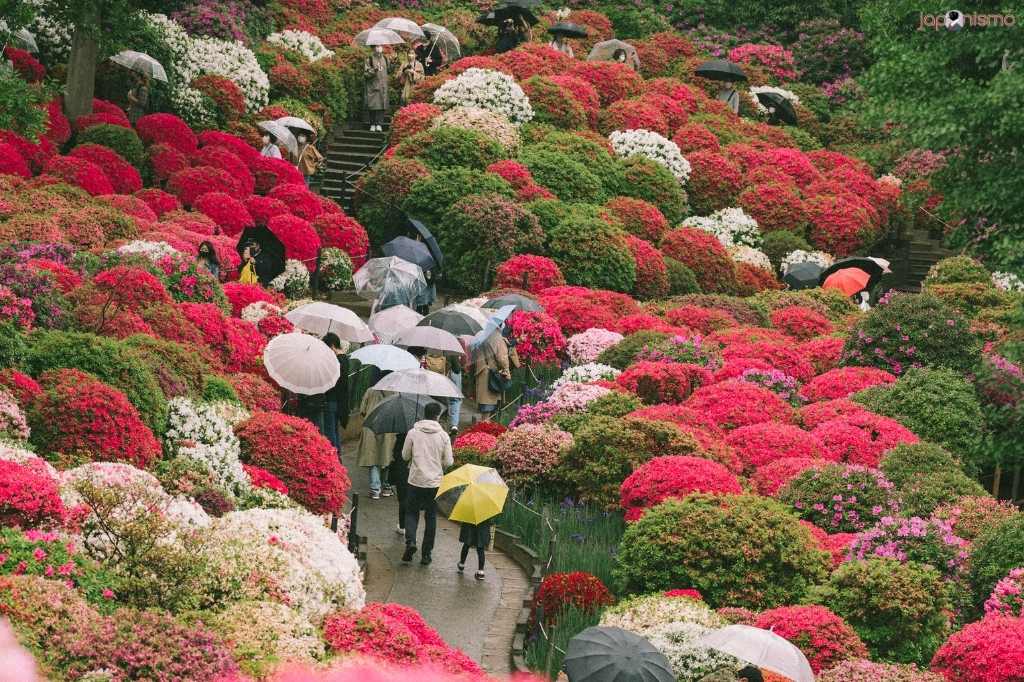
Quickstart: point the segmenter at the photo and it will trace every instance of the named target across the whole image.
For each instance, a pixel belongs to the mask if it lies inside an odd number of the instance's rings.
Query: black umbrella
[[[675,682],[676,677],[667,658],[648,641],[640,636],[617,627],[591,627],[570,639],[563,665],[570,682]]]
[[[429,314],[420,321],[417,326],[428,326],[442,329],[456,336],[465,335],[471,336],[481,331],[482,325],[467,314],[453,310],[441,309]]]
[[[513,8],[527,10],[538,7],[542,4],[540,0],[503,0],[495,8],[496,10]]]
[[[506,294],[493,299],[483,304],[482,308],[497,309],[510,305],[515,306],[518,310],[526,312],[534,312],[543,311],[543,307],[536,301],[526,296],[519,294]]]
[[[791,266],[783,277],[783,281],[793,290],[809,289],[818,287],[823,269],[820,265],[810,262],[800,262]]]
[[[770,118],[773,122],[778,121],[792,125],[797,125],[798,122],[796,113],[791,102],[786,98],[778,93],[770,92],[760,92],[756,95],[761,104],[768,108],[770,113]]]
[[[363,422],[363,426],[376,434],[397,433],[407,433],[417,421],[423,419],[425,406],[432,403],[441,404],[427,396],[404,394],[398,394],[384,399],[368,413]]]
[[[864,257],[852,257],[839,260],[829,267],[821,272],[818,280],[819,284],[823,283],[827,277],[841,270],[849,268],[856,268],[868,273],[869,279],[865,288],[870,290],[880,282],[885,270],[881,264],[870,258]]]
[[[428,247],[425,243],[403,236],[399,236],[384,244],[382,250],[385,256],[394,256],[417,265],[425,272],[436,267],[436,262]]]
[[[408,222],[416,231],[420,236],[433,257],[438,269],[443,268],[444,262],[443,254],[436,239],[431,232],[423,222],[413,218],[407,218]]]
[[[712,80],[735,82],[747,80],[746,75],[738,65],[728,60],[711,60],[701,64],[695,71],[695,75]]]
[[[559,34],[573,38],[586,38],[588,33],[585,27],[571,22],[558,22],[549,28],[548,32],[552,34]]]
[[[285,271],[285,247],[278,237],[265,226],[260,225],[244,229],[236,245],[236,250],[241,257],[248,244],[254,242],[258,244],[263,252],[268,258],[264,259],[270,264],[266,268],[267,272],[272,274],[271,279]]]
[[[490,26],[501,26],[508,19],[516,20],[520,18],[528,24],[532,26],[538,24],[539,20],[536,16],[530,9],[514,5],[502,5],[488,12],[483,13],[477,19],[477,23]]]

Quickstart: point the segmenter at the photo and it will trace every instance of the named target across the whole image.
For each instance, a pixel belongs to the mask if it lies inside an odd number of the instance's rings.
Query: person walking
[[[210,241],[202,241],[199,246],[196,261],[199,268],[204,269],[215,278],[219,280],[221,271],[220,263],[213,246]]]
[[[382,132],[385,113],[389,105],[388,80],[388,73],[389,65],[382,46],[377,45],[366,59],[364,63],[365,93],[365,103],[369,116],[370,131]]]
[[[325,162],[324,157],[317,148],[315,144],[315,135],[311,137],[304,132],[299,134],[297,138],[299,145],[299,156],[297,166],[302,174],[307,188],[309,187],[313,176],[320,171]]]
[[[395,531],[400,535],[405,535],[406,521],[406,516],[408,505],[408,485],[409,467],[407,462],[401,457],[407,434],[397,434],[391,463],[387,470],[387,478],[393,489],[398,502],[398,522]]]
[[[324,429],[323,434],[334,446],[340,457],[341,451],[341,434],[347,426],[349,417],[349,391],[348,384],[349,360],[346,353],[347,347],[347,342],[343,342],[335,333],[328,333],[323,338],[324,343],[335,353],[339,363],[340,374],[335,386],[327,391],[324,412]]]
[[[487,520],[477,524],[461,523],[459,539],[463,545],[457,569],[459,573],[463,573],[470,550],[475,549],[477,557],[477,570],[474,576],[476,580],[484,580],[485,550],[490,546],[492,521]]]
[[[264,131],[262,138],[263,146],[260,152],[261,156],[271,158],[282,159],[282,155],[280,149],[277,144],[278,141],[276,137],[270,133]]]
[[[395,433],[385,434],[377,434],[370,429],[364,426],[361,432],[358,448],[358,465],[368,469],[369,486],[371,499],[378,499],[390,496],[391,492],[383,486],[383,477],[386,469],[391,462],[395,442],[397,437]],[[363,397],[360,407],[360,413],[364,419],[390,392],[367,390]]]
[[[403,105],[409,104],[412,98],[415,85],[423,80],[425,75],[424,65],[418,60],[416,49],[410,48],[406,56],[406,61],[400,72],[399,80],[402,84],[401,101]]]
[[[127,94],[129,120],[134,126],[138,119],[147,114],[149,103],[149,96],[150,90],[149,81],[149,77],[144,74],[136,74],[134,87],[129,90]]]
[[[309,395],[297,394],[297,416],[304,418],[313,423],[322,435],[324,432],[324,417],[326,398],[325,394],[321,393],[319,394]]]
[[[429,403],[424,410],[424,419],[417,422],[407,435],[402,451],[402,459],[409,463],[408,496],[405,529],[406,547],[401,560],[407,563],[411,561],[417,550],[416,542],[420,513],[424,515],[424,531],[421,549],[421,565],[429,565],[435,540],[437,513],[436,494],[446,468],[454,464],[453,452],[449,436],[437,421],[443,408],[437,403]]]
[[[503,385],[511,380],[511,368],[519,366],[518,355],[511,351],[508,343],[502,333],[496,332],[489,337],[477,351],[475,375],[476,385],[476,396],[479,410],[484,419],[493,418],[504,391]]]

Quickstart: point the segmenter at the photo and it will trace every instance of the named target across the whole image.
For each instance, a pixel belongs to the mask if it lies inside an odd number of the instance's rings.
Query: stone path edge
[[[518,542],[519,537],[496,528],[494,540],[494,549],[501,552],[519,567],[528,577],[528,589],[522,593],[510,647],[508,654],[511,673],[531,673],[525,662],[526,638],[530,613],[536,592],[543,578],[543,567],[537,554],[530,548]],[[502,598],[503,604],[507,595],[503,590]]]

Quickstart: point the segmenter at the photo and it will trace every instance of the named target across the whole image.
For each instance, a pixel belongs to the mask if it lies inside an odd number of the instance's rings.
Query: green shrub
[[[136,355],[134,350],[122,342],[88,333],[53,331],[37,331],[31,336],[29,353],[25,363],[30,375],[37,376],[48,370],[63,368],[79,369],[92,374],[105,383],[122,391],[139,412],[143,421],[158,437],[164,433],[167,409],[166,400],[157,378]]]
[[[991,283],[991,274],[983,264],[969,256],[959,255],[941,260],[931,266],[924,281],[925,286],[933,284],[968,283]]]
[[[760,292],[747,299],[750,304],[759,308],[766,317],[770,317],[771,312],[785,307],[798,306],[809,308],[827,317],[833,322],[837,322],[849,315],[857,312],[857,308],[850,298],[835,290],[812,289],[795,291],[783,290],[779,291],[769,290]]]
[[[669,283],[669,293],[673,296],[696,293],[700,293],[701,289],[692,270],[681,262],[667,256],[664,257]]]
[[[669,590],[683,585],[697,589],[711,607],[733,606],[762,609],[798,602],[812,585],[827,577],[828,556],[818,549],[808,530],[782,505],[771,499],[753,495],[720,496],[695,494],[682,499],[665,501],[648,510],[641,519],[627,526],[619,553],[615,575],[625,592],[636,593]]]
[[[528,96],[535,114],[533,121],[569,129],[578,129],[586,127],[588,121],[586,109],[574,98],[565,96],[565,90],[544,76],[536,75],[522,83],[524,91]]]
[[[961,458],[970,471],[984,455],[984,419],[980,404],[972,386],[955,372],[945,369],[913,368],[895,383],[867,389],[851,396],[853,400],[864,405],[871,411],[896,419],[922,439],[944,446]]]
[[[0,369],[17,368],[23,364],[27,351],[27,345],[24,337],[12,321],[0,322]]]
[[[695,453],[698,448],[696,441],[673,425],[663,422],[600,416],[593,416],[574,432],[574,446],[568,450],[560,463],[556,478],[566,482],[576,498],[612,509],[617,508],[620,484],[637,467],[653,457],[664,455],[685,455]]]
[[[621,184],[609,193],[613,195],[630,197],[644,200],[657,206],[670,224],[676,224],[689,215],[690,211],[687,195],[676,178],[666,168],[655,162],[638,156],[634,156],[621,161]]]
[[[793,232],[786,230],[774,230],[764,234],[761,249],[769,258],[774,268],[779,268],[784,257],[795,250],[812,251],[812,247],[805,238]]]
[[[361,176],[357,183],[353,199],[357,219],[366,228],[372,244],[382,244],[406,233],[407,227],[401,209],[403,201],[415,183],[430,176],[429,169],[418,160],[395,158],[383,159]]]
[[[636,39],[643,39],[654,33],[671,30],[671,26],[667,18],[658,12],[651,11],[646,8],[634,7],[625,4],[617,5],[608,4],[601,6],[601,10],[612,22],[615,34],[621,40]]]
[[[980,616],[984,602],[990,595],[997,582],[1008,574],[1011,569],[1024,566],[1024,514],[1018,513],[998,525],[985,530],[974,541],[968,567],[968,579],[972,591],[973,613]]]
[[[124,340],[124,344],[135,352],[136,356],[150,369],[159,382],[164,393],[168,398],[183,395],[198,397],[203,393],[204,375],[209,369],[207,363],[196,353],[173,341],[155,338],[148,335],[135,335]],[[177,386],[179,390],[168,390]]]
[[[957,457],[942,447],[928,442],[920,442],[913,444],[901,444],[884,454],[881,459],[879,467],[889,480],[897,487],[901,487],[918,477],[948,470],[959,470],[961,465]]]
[[[830,533],[844,532],[851,533],[866,530],[883,517],[896,515],[899,510],[898,496],[891,483],[879,471],[862,466],[837,463],[832,463],[825,466],[806,470],[789,480],[777,493],[777,499],[792,506],[801,518],[812,523]],[[851,484],[857,493],[850,497]]]
[[[550,236],[561,221],[568,217],[572,210],[571,205],[556,199],[537,199],[526,204],[526,208],[537,217],[539,224],[545,235],[545,245],[550,240]]]
[[[16,71],[5,67],[6,62],[0,66],[0,129],[10,130],[33,141],[45,132],[47,119],[46,106],[48,98],[44,89],[28,83],[18,75]]]
[[[561,221],[550,235],[549,254],[557,263],[568,284],[625,292],[631,292],[636,282],[636,264],[623,231],[603,219],[573,213]]]
[[[202,401],[209,402],[225,401],[242,404],[233,386],[227,379],[214,375],[205,375],[203,378],[202,391]]]
[[[414,182],[401,205],[403,210],[411,217],[421,220],[431,227],[439,225],[444,215],[453,204],[470,194],[497,194],[510,198],[515,196],[514,190],[505,180],[495,175],[472,169],[458,167],[441,170]]]
[[[133,129],[111,124],[101,124],[89,128],[77,134],[75,141],[77,145],[92,143],[105,146],[113,150],[138,169],[143,170],[147,156],[143,143]]]
[[[811,133],[799,127],[786,126],[784,129],[790,136],[794,142],[796,147],[802,151],[811,151],[823,148],[822,143]]]
[[[978,482],[957,469],[932,472],[911,478],[898,488],[901,501],[901,514],[905,516],[917,516],[928,519],[939,506],[952,503],[964,496],[976,497],[985,495],[986,491]]]
[[[571,158],[567,155],[551,150],[527,146],[520,155],[519,161],[527,167],[537,183],[549,189],[562,201],[600,204],[606,200],[607,196],[599,176],[589,170],[587,166]]]
[[[624,370],[633,363],[636,357],[644,348],[655,346],[658,342],[668,339],[669,334],[647,330],[642,330],[626,336],[623,340],[601,352],[598,357],[597,362],[609,365],[618,369]]]
[[[500,144],[490,137],[477,131],[447,126],[441,126],[417,134],[399,144],[395,153],[400,157],[417,158],[433,169],[463,167],[484,170],[488,165],[506,157],[506,153]]]
[[[946,587],[939,572],[930,566],[910,562],[902,563],[893,559],[873,559],[865,561],[853,561],[842,564],[824,585],[812,589],[808,597],[811,602],[827,606],[856,630],[874,659],[893,662],[926,664],[947,635],[947,620],[944,611],[949,608]]]
[[[878,367],[899,375],[916,366],[945,367],[963,373],[972,371],[980,359],[978,338],[970,331],[967,321],[937,298],[926,294],[894,294],[887,303],[876,306],[851,330],[843,349],[843,363],[849,365],[866,365]]]
[[[591,402],[587,406],[586,413],[596,416],[623,417],[633,411],[639,409],[643,406],[642,401],[634,395],[617,391],[613,391]]]
[[[926,285],[925,292],[937,298],[953,309],[969,318],[973,319],[981,309],[997,307],[1009,304],[1012,300],[1011,296],[996,289],[992,283],[935,283]]]

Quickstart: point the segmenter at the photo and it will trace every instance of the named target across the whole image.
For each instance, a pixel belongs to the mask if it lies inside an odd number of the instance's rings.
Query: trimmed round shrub
[[[605,191],[599,176],[594,173],[584,164],[556,151],[546,148],[528,147],[519,155],[519,161],[529,169],[535,182],[550,190],[561,200],[566,202],[600,204],[606,199]]]
[[[696,492],[727,494],[739,494],[743,492],[739,482],[735,475],[719,463],[698,457],[686,456],[662,456],[653,458],[639,467],[623,481],[620,487],[620,505],[624,511],[626,521],[635,521],[641,518],[648,509],[670,498],[679,499]]]
[[[668,232],[663,241],[661,247],[666,256],[673,258],[688,267],[694,274],[702,291],[727,293],[736,291],[736,269],[728,253],[715,236],[705,231],[694,228],[679,227]]]
[[[594,575],[580,571],[548,574],[541,582],[536,593],[530,616],[531,623],[542,623],[546,627],[552,627],[566,608],[570,607],[588,614],[594,614],[614,602],[614,598],[602,581]]]
[[[931,566],[949,581],[960,577],[968,556],[967,541],[953,534],[949,523],[940,519],[923,518],[916,516],[900,517],[887,516],[882,518],[874,527],[857,534],[847,550],[849,559],[891,558],[901,561],[909,561]]]
[[[872,386],[890,384],[896,381],[896,377],[888,372],[872,367],[843,367],[830,370],[816,377],[802,387],[800,393],[805,400],[812,401],[825,401],[848,397],[852,394]]]
[[[569,284],[593,288],[624,292],[632,291],[636,282],[636,263],[624,234],[619,228],[600,218],[571,214],[558,223],[549,236],[549,253],[560,268]]]
[[[562,457],[558,478],[568,483],[578,498],[609,508],[617,506],[620,483],[639,466],[653,457],[665,455],[690,455],[698,450],[697,442],[672,424],[638,419],[595,416],[588,419],[575,432],[573,445]]]
[[[617,130],[650,130],[664,136],[669,136],[669,126],[660,108],[653,103],[642,99],[619,100],[598,113],[598,130],[603,134],[607,135]]]
[[[699,150],[685,156],[693,168],[687,184],[687,190],[693,210],[700,215],[706,215],[731,206],[736,206],[736,198],[742,188],[742,173],[739,165],[727,157],[712,151]]]
[[[56,481],[37,460],[34,464],[31,460],[20,464],[12,461],[0,460],[0,522],[6,527],[30,528],[59,526],[63,520],[65,511]]]
[[[986,494],[962,497],[953,502],[939,507],[934,512],[935,517],[950,521],[955,534],[965,539],[973,541],[989,530],[1017,516],[1019,512],[1011,502],[998,500]]]
[[[858,532],[872,527],[881,517],[899,514],[899,503],[893,484],[879,471],[862,466],[838,464],[807,469],[793,478],[780,489],[777,496],[779,500],[792,506],[800,517],[831,533],[842,532]]]
[[[689,214],[688,197],[677,179],[667,168],[651,160],[636,155],[619,161],[620,177],[615,178],[620,183],[609,193],[646,201],[656,206],[662,213],[670,224],[676,224]]]
[[[605,204],[605,208],[620,221],[627,232],[635,236],[648,241],[657,245],[671,226],[659,209],[651,203],[638,199],[626,197],[614,197]]]
[[[146,150],[141,140],[135,130],[123,126],[107,124],[100,124],[86,129],[77,133],[76,140],[77,145],[90,144],[101,145],[113,150],[139,170],[143,168],[146,157]]]
[[[687,266],[675,259],[665,256],[664,259],[669,285],[669,294],[673,296],[700,293],[702,290],[693,271]]]
[[[981,533],[974,542],[968,568],[968,579],[971,588],[973,613],[980,615],[985,601],[992,592],[997,582],[1007,575],[1013,568],[1024,566],[1024,514],[1018,513],[999,524],[991,527]]]
[[[939,648],[931,662],[932,669],[941,674],[949,681],[968,680],[975,682],[1007,682],[1020,679],[1024,666],[1024,619],[1006,616],[990,616],[976,623],[972,623],[953,635]]]
[[[829,561],[825,553],[817,549],[809,532],[780,503],[758,496],[693,494],[681,500],[668,500],[648,510],[640,520],[627,527],[620,548],[614,575],[627,592],[646,592],[670,589],[683,584],[697,589],[711,607],[729,605],[760,609],[800,601],[810,586],[824,579]]]
[[[588,110],[574,97],[569,94],[564,88],[553,81],[549,76],[535,75],[522,83],[522,88],[529,98],[535,114],[533,121],[537,123],[549,124],[559,128],[570,129],[586,128],[589,120]]]
[[[726,443],[734,448],[747,473],[751,473],[777,460],[785,458],[824,459],[828,454],[819,439],[812,434],[795,426],[770,422],[742,426],[730,432],[726,438]]]
[[[487,135],[477,131],[447,126],[441,126],[416,134],[403,142],[396,148],[396,157],[417,158],[431,168],[437,169],[455,167],[464,167],[482,170],[491,164],[504,158],[507,153],[499,143]]]
[[[662,403],[680,404],[686,400],[696,387],[711,383],[711,373],[705,368],[695,364],[667,361],[640,361],[632,365],[616,378],[616,383],[635,394],[646,404],[650,405]]]
[[[515,192],[507,181],[495,175],[478,170],[456,167],[441,170],[413,182],[401,204],[401,209],[411,217],[422,221],[429,225],[439,225],[451,206],[460,200],[472,194],[497,194],[511,199],[515,196]],[[377,241],[376,231],[367,221],[367,217],[360,211],[358,215],[360,221],[367,229],[373,242]],[[396,201],[389,196],[390,190],[382,185],[381,189],[389,202]],[[405,227],[394,235],[404,233]]]
[[[430,171],[422,162],[413,159],[387,158],[381,160],[360,177],[356,184],[353,200],[357,219],[366,229],[373,243],[382,244],[405,233],[406,227],[401,208],[403,201],[417,181],[429,176]],[[435,221],[440,217],[440,211],[433,213]],[[451,201],[443,206],[450,206]]]
[[[857,633],[841,618],[827,608],[819,605],[785,606],[762,612],[757,616],[755,627],[769,630],[791,642],[803,652],[815,673],[831,668],[841,661],[866,657],[867,650]]]
[[[570,74],[591,84],[599,94],[601,106],[606,107],[612,103],[623,98],[638,95],[643,90],[643,79],[630,66],[615,62],[596,62],[582,61],[575,64]]]
[[[550,287],[565,285],[565,279],[557,264],[548,257],[523,254],[512,257],[500,264],[497,268],[494,286],[498,289],[517,288],[536,294]]]
[[[719,427],[728,430],[765,422],[791,423],[793,419],[793,408],[774,392],[760,386],[738,379],[734,379],[716,384],[702,387],[696,390],[687,403],[687,407],[710,417]]]
[[[812,247],[802,236],[785,230],[773,230],[763,233],[761,249],[769,258],[773,266],[778,269],[786,256],[796,250],[811,251]],[[749,213],[747,206],[743,209]]]
[[[771,324],[777,329],[788,335],[800,341],[805,341],[817,336],[826,335],[832,333],[832,326],[828,319],[823,315],[806,307],[798,305],[794,305],[775,309],[770,316]]]
[[[988,269],[979,261],[966,255],[959,255],[941,260],[930,267],[924,281],[924,285],[934,284],[991,283],[991,275]]]
[[[903,500],[902,508],[903,514],[919,516],[930,516],[940,505],[952,503],[963,497],[981,496],[986,494],[985,490],[977,481],[958,470],[950,470],[924,475],[913,479],[898,489]]]
[[[918,477],[945,471],[959,471],[961,465],[959,460],[945,448],[929,442],[921,442],[913,444],[901,444],[884,454],[878,467],[895,486],[902,487]]]
[[[813,429],[812,433],[820,439],[832,460],[874,467],[878,466],[881,456],[890,449],[902,443],[918,443],[918,437],[893,419],[865,411],[855,411],[845,415],[820,424]]]
[[[552,426],[537,424],[524,424],[498,436],[493,455],[502,474],[506,479],[516,483],[548,478],[550,473],[557,467],[563,454],[573,443],[572,435]]]
[[[788,181],[753,184],[739,194],[738,205],[756,220],[763,233],[781,231],[799,238],[804,247],[796,246],[790,251],[802,248],[810,252],[811,248],[803,238],[808,222],[807,208],[796,185]]]
[[[625,237],[634,258],[636,270],[636,282],[632,294],[642,300],[664,298],[669,292],[668,274],[663,255],[648,242],[630,234]]]
[[[770,462],[758,468],[751,478],[751,482],[758,493],[762,495],[773,497],[791,480],[808,469],[827,465],[829,461],[825,459],[815,458],[791,457],[787,456]]]

